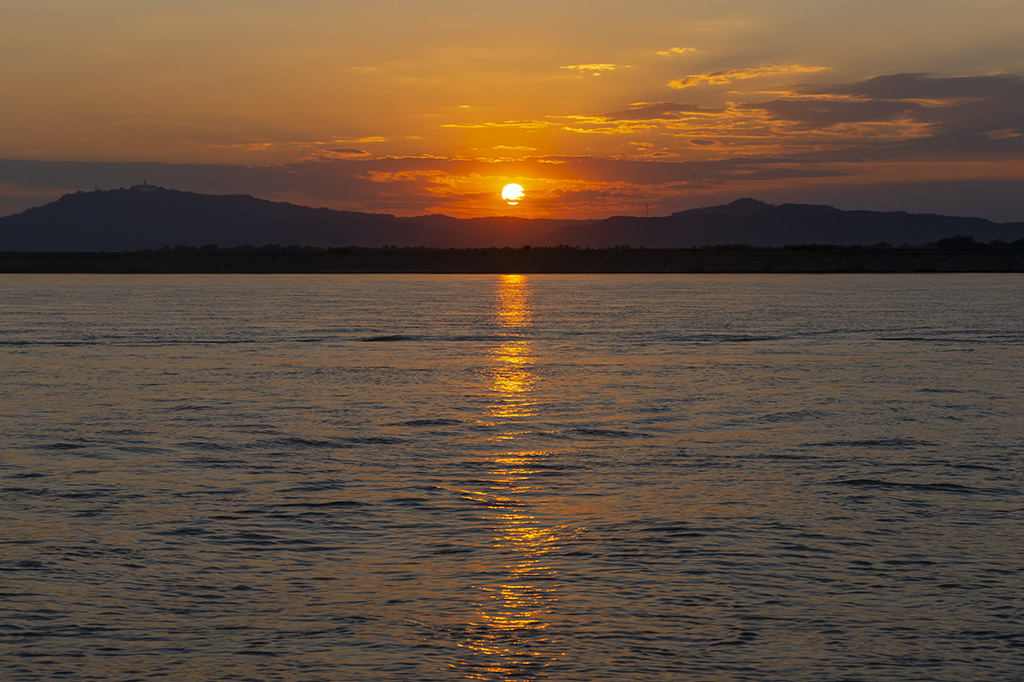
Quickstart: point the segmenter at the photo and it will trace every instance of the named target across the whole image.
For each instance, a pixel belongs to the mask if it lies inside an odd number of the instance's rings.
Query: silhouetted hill
[[[216,244],[222,247],[274,244],[331,247],[351,246],[372,247],[386,246],[481,247],[530,244],[560,226],[591,221],[541,220],[501,217],[462,220],[442,215],[432,215],[404,218],[391,215],[331,210],[270,201],[243,195],[208,195],[165,189],[144,184],[127,189],[67,194],[55,202],[0,219],[0,251],[127,251],[183,245],[190,246]]]
[[[245,195],[207,195],[165,189],[143,184],[129,189],[75,193],[43,206],[0,219],[0,251],[125,251],[214,244],[223,247],[272,244],[323,247],[412,247],[469,248],[567,245],[598,248],[622,245],[652,248],[690,248],[695,246],[733,244],[770,247],[791,244],[865,245],[886,242],[894,245],[924,244],[959,235],[983,242],[998,240],[1009,242],[1024,238],[1024,223],[998,224],[987,220],[900,212],[844,211],[827,206],[795,204],[773,205],[747,198],[724,205],[683,211],[666,217],[646,218],[619,216],[600,221],[534,220],[510,217],[459,219],[441,215],[410,217],[332,210],[264,200]]]
[[[654,248],[688,248],[707,245],[738,244],[768,247],[796,244],[867,245],[879,243],[901,244],[925,244],[956,235],[970,236],[979,241],[1013,241],[1024,238],[1024,223],[997,224],[982,218],[967,218],[899,212],[845,211],[828,206],[797,204],[770,205],[747,197],[726,205],[688,210],[657,218],[614,217],[586,226],[565,226],[553,234],[556,241],[600,248],[621,245]]]

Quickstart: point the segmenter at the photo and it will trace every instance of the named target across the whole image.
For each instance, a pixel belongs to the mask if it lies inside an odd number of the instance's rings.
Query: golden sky
[[[192,191],[245,193],[306,204],[407,215],[429,213],[571,217],[661,213],[745,196],[788,201],[830,200],[847,208],[901,208],[1024,220],[1024,4],[1017,0],[861,0],[856,3],[799,0],[695,2],[688,0],[470,2],[466,1],[312,0],[0,0],[0,214],[45,202],[65,191],[149,182]],[[500,188],[511,181],[523,185],[527,196],[513,208],[501,201]]]

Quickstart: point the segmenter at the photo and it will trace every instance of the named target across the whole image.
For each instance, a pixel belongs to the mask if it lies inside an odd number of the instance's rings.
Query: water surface
[[[0,280],[0,675],[6,680],[514,680],[1020,680],[1024,675],[1022,476],[1024,445],[1024,279],[1020,275],[214,276],[2,276]]]

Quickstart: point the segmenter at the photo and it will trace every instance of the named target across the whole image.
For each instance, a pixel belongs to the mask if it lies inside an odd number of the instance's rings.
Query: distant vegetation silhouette
[[[465,249],[440,249],[420,247],[333,248],[269,245],[261,247],[220,248],[212,245],[123,252],[0,252],[0,272],[126,273],[760,273],[954,272],[1024,272],[1024,242],[983,244],[959,235],[921,247],[804,245],[783,247],[718,246],[689,249],[643,249],[624,246],[600,249],[582,249],[569,246]]]

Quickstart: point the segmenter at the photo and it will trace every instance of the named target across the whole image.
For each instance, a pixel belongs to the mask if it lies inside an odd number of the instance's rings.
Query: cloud
[[[762,111],[773,119],[789,121],[806,128],[825,129],[845,123],[886,123],[901,120],[909,120],[919,113],[922,107],[916,103],[878,100],[868,100],[790,99],[788,100],[773,100],[749,104],[739,105],[739,109]]]
[[[1001,140],[1015,138],[1024,136],[1024,134],[1020,130],[1010,129],[1006,129],[1000,130],[987,131],[981,134],[990,139],[997,140]]]
[[[878,181],[873,189],[854,195],[852,187],[867,186],[853,163],[836,165],[813,154],[724,158],[705,161],[639,160],[566,156],[548,156],[495,162],[428,157],[341,158],[257,166],[227,165],[33,162],[0,160],[0,182],[7,182],[10,195],[36,193],[36,205],[47,202],[57,188],[69,190],[126,187],[144,180],[173,189],[219,194],[242,193],[305,205],[406,215],[441,213],[463,216],[494,215],[508,210],[500,200],[499,188],[508,182],[521,182],[535,199],[530,217],[596,217],[641,211],[649,202],[652,214],[727,201],[742,195],[770,199],[786,191],[786,201],[809,201],[849,188],[847,208],[870,207],[874,196],[893,200],[886,210],[909,208],[928,210],[927,189],[946,185],[919,183],[914,205],[900,206],[898,184]],[[1020,180],[974,181],[975,191],[961,193],[941,204],[943,211],[1019,220],[1024,216],[1024,199]],[[982,202],[967,203],[971,197],[984,197],[998,213],[985,214]],[[26,208],[23,203],[11,203],[11,208]],[[936,202],[947,195],[935,193]]]
[[[604,63],[593,63],[589,64],[584,64],[561,66],[560,69],[574,71],[577,76],[588,74],[594,76],[600,76],[605,72],[609,72],[622,69],[634,68],[629,65],[623,65]]]
[[[38,189],[54,184],[58,187],[84,190],[125,188],[146,178],[152,184],[188,191],[221,194],[244,193],[275,200],[342,209],[418,214],[436,212],[489,215],[502,207],[479,202],[479,196],[489,196],[507,182],[522,181],[557,195],[559,188],[586,186],[596,191],[613,188],[639,193],[678,191],[685,187],[710,187],[727,181],[822,176],[836,173],[789,160],[761,159],[732,159],[708,162],[641,161],[570,156],[545,156],[513,161],[489,161],[426,157],[387,157],[376,159],[323,159],[259,166],[114,163],[85,163],[0,161],[0,180]],[[596,215],[598,208],[554,203],[550,208],[557,216]]]
[[[324,150],[332,154],[342,156],[355,156],[366,155],[369,153],[361,149],[344,148],[338,148],[334,149]]]
[[[951,77],[940,77],[918,73],[901,73],[889,75],[881,75],[857,82],[822,86],[801,86],[800,91],[814,94],[851,96],[872,99],[903,100],[927,100],[943,102],[954,100],[980,100],[1007,97],[1018,100],[1018,104],[1024,104],[1021,99],[1024,86],[1024,77],[1012,74]]]
[[[496,128],[515,128],[527,130],[540,130],[554,125],[551,121],[531,120],[517,120],[515,121],[506,121],[463,124],[441,124],[441,128],[479,129]]]
[[[636,103],[628,109],[602,115],[605,120],[637,121],[668,120],[674,120],[689,115],[715,115],[723,113],[724,109],[703,107],[694,105],[660,102],[656,103]]]
[[[242,193],[314,206],[404,214],[492,215],[507,209],[494,189],[513,181],[529,186],[533,216],[598,216],[629,207],[630,197],[679,210],[683,197],[722,195],[768,196],[768,192],[822,193],[825,186],[883,184],[912,178],[932,182],[999,182],[1000,216],[1019,206],[1018,221],[1024,217],[1024,77],[1010,74],[950,77],[921,74],[896,74],[843,83],[798,84],[762,96],[753,91],[717,107],[687,102],[634,102],[604,114],[564,114],[545,118],[447,125],[442,127],[485,129],[475,150],[494,150],[492,161],[449,155],[379,156],[364,151],[373,148],[350,138],[311,143],[319,151],[300,161],[246,165],[0,161],[0,183],[8,183],[0,211],[44,203],[58,191],[124,188],[144,181],[180,190],[222,194]],[[537,153],[552,148],[582,152],[556,156]],[[1017,199],[1006,193],[1016,183]]]
[[[931,126],[933,135],[975,135],[1009,139],[1024,131],[1024,77],[1011,74],[953,77],[937,77],[924,74],[896,74],[876,77],[862,81],[822,87],[803,86],[798,92],[824,97],[850,98],[860,102],[885,102],[917,105],[914,116],[915,120]]]
[[[217,144],[209,145],[214,148],[219,148],[240,150],[253,151],[265,151],[271,149],[276,146],[275,143],[269,142],[245,142],[241,143]]]
[[[729,84],[736,81],[771,76],[820,72],[826,70],[826,67],[814,66],[805,66],[798,64],[790,65],[766,65],[752,68],[736,69],[688,76],[669,82],[668,86],[677,89],[683,89],[704,84],[713,85]]]
[[[845,124],[866,124],[874,128],[859,128],[862,134],[872,137],[872,147],[863,150],[876,158],[894,158],[901,155],[907,158],[931,157],[1009,159],[1024,152],[1024,78],[1012,74],[954,77],[937,77],[924,74],[896,74],[874,77],[859,82],[825,85],[803,85],[793,89],[792,97],[742,105],[743,110],[762,113],[770,119],[809,130],[842,130]],[[858,145],[857,135],[849,134],[850,147]],[[846,128],[850,133],[858,128]]]
[[[658,51],[656,54],[660,56],[667,56],[678,55],[692,53],[698,51],[694,48],[686,47],[673,47],[663,51]]]

